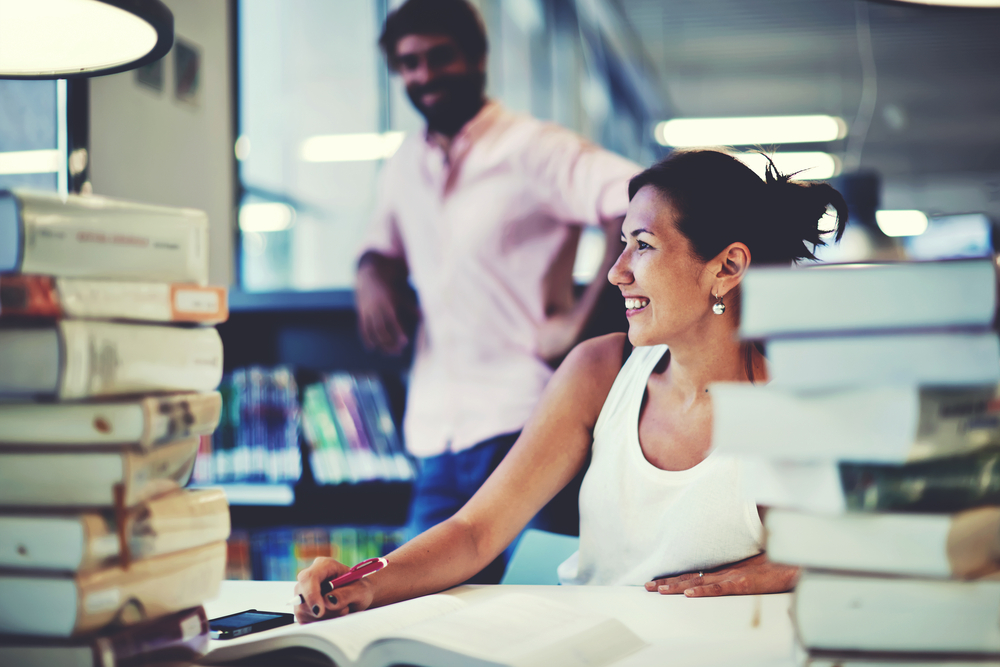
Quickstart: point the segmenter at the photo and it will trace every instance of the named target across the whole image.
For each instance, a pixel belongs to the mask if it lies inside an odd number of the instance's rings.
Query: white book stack
[[[793,616],[803,665],[963,665],[1000,664],[1000,497],[1000,342],[993,327],[997,311],[997,267],[993,259],[955,261],[751,270],[743,284],[741,338],[764,343],[770,376],[768,385],[724,383],[712,386],[714,449],[743,458],[766,514],[767,551],[771,560],[803,567],[794,595]]]
[[[103,198],[0,191],[0,663],[107,665],[163,649],[204,650],[208,631],[200,605],[216,593],[224,575],[230,520],[226,497],[219,489],[187,490],[200,442],[218,426],[222,404],[216,388],[222,375],[222,342],[213,324],[227,319],[226,288],[208,286],[207,218],[201,211],[136,204]]]

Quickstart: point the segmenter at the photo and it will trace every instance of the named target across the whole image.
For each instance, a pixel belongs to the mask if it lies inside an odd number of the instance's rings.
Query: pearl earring
[[[725,312],[726,308],[725,304],[723,302],[723,296],[721,295],[716,296],[717,301],[712,307],[713,312],[718,315],[721,315]]]

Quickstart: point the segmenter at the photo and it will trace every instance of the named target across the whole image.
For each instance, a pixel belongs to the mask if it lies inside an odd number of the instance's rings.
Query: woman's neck
[[[750,350],[754,383],[763,383],[767,381],[766,361],[757,349],[748,343],[740,343],[734,326],[718,326],[690,340],[676,341],[670,345],[670,359],[662,379],[669,383],[673,391],[677,392],[688,402],[692,402],[706,395],[710,383],[723,381],[738,382],[749,380],[746,366],[747,350]]]

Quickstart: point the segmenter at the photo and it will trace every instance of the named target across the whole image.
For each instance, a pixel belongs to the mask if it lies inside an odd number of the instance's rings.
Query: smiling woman
[[[629,208],[621,230],[627,245],[608,276],[622,291],[629,320],[628,339],[637,347],[623,364],[625,334],[614,334],[585,342],[573,350],[555,374],[516,445],[474,497],[453,517],[419,536],[386,557],[390,567],[323,597],[319,584],[345,572],[348,566],[323,558],[299,574],[297,589],[305,602],[296,609],[300,622],[342,614],[434,592],[463,582],[504,549],[523,527],[591,458],[580,494],[580,550],[558,568],[564,584],[643,585],[650,591],[694,597],[786,591],[796,584],[798,569],[770,563],[761,548],[761,525],[754,499],[746,492],[739,463],[710,451],[712,406],[706,389],[711,382],[767,380],[766,361],[756,348],[743,349],[737,338],[739,285],[751,263],[786,263],[811,256],[820,241],[820,223],[830,206],[836,211],[838,239],[848,218],[842,197],[826,184],[798,184],[770,168],[764,181],[733,157],[714,151],[680,152],[631,179]]]

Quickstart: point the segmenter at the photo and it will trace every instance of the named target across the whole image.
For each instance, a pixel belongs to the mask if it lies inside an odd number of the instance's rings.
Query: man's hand
[[[797,582],[800,574],[800,568],[770,562],[764,553],[709,572],[695,572],[654,580],[645,584],[646,590],[663,594],[683,594],[688,597],[706,597],[730,595],[747,595],[785,592],[791,590]]]
[[[400,315],[408,309],[411,315],[416,316],[416,309],[407,302],[401,291],[408,274],[404,260],[390,258],[374,253],[366,253],[360,261],[357,274],[355,294],[359,331],[362,341],[367,348],[379,350],[391,354],[399,354],[409,342]]]

